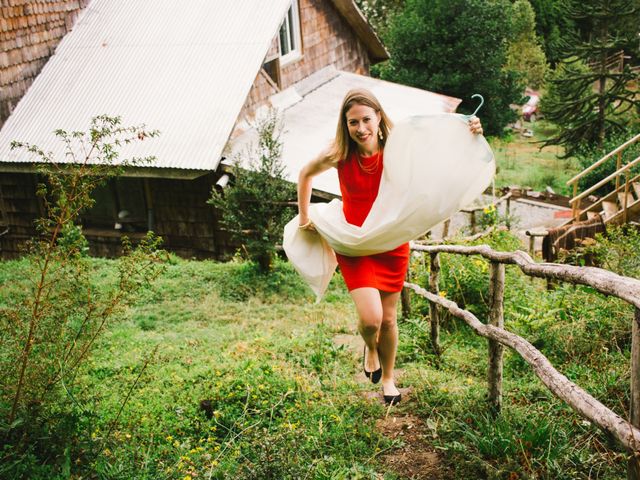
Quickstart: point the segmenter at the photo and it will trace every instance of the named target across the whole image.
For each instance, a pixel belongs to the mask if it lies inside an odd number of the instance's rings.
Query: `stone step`
[[[604,218],[608,218],[614,216],[618,211],[618,207],[616,203],[611,201],[603,201],[602,205],[603,207],[603,213]]]
[[[622,190],[622,192],[618,192],[618,199],[621,210],[625,205],[625,194]],[[628,192],[626,195],[627,201],[626,205],[628,206],[632,204],[635,200],[631,192]]]

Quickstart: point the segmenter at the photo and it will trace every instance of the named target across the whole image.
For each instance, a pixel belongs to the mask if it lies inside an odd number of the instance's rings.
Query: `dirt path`
[[[398,446],[389,450],[378,457],[385,473],[391,471],[402,478],[414,480],[444,480],[452,478],[447,468],[443,465],[441,454],[436,451],[429,441],[433,434],[426,424],[418,417],[410,413],[412,409],[411,388],[398,388],[402,394],[402,401],[399,406],[387,408],[385,416],[376,421],[376,427],[381,434],[395,442]],[[358,335],[341,334],[334,336],[333,342],[337,345],[344,345],[361,362],[363,343]],[[361,394],[372,401],[384,402],[381,389],[362,392]],[[369,381],[361,371],[355,376],[358,383],[367,384]],[[401,386],[402,370],[398,369],[395,373],[396,379]]]
[[[376,422],[377,427],[382,434],[391,439],[399,441],[400,447],[386,453],[380,457],[381,463],[389,470],[405,478],[415,480],[443,480],[453,478],[442,463],[441,453],[436,452],[430,443],[431,433],[427,427],[421,419],[408,413],[396,412],[396,414],[391,413],[384,418],[380,419]]]

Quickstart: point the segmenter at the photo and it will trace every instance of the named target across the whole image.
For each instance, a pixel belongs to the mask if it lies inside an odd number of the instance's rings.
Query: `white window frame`
[[[297,0],[293,0],[287,12],[278,32],[278,47],[280,54],[280,65],[282,66],[297,60],[302,57],[299,9]],[[287,53],[283,53],[283,42],[284,44],[284,49]]]

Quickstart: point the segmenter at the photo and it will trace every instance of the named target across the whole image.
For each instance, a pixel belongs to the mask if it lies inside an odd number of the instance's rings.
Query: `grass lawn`
[[[31,458],[21,459],[25,478],[203,479],[211,478],[282,479],[374,479],[419,478],[466,479],[476,478],[525,479],[624,478],[624,458],[605,436],[551,396],[517,356],[506,353],[504,414],[496,421],[488,415],[486,404],[486,342],[470,333],[466,326],[449,320],[443,333],[444,355],[438,360],[429,348],[428,323],[423,317],[424,305],[415,297],[415,317],[402,321],[398,361],[400,386],[411,388],[404,402],[390,411],[366,393],[380,390],[362,379],[360,346],[355,331],[355,313],[341,279],[336,275],[325,299],[317,305],[288,264],[279,263],[273,276],[259,276],[248,264],[173,260],[159,280],[121,317],[111,322],[74,391],[77,420],[66,444],[52,450],[44,468]],[[615,407],[622,385],[628,385],[626,355],[610,351],[611,366],[584,365],[572,360],[559,360],[569,371],[568,375]],[[551,303],[543,303],[544,287],[524,279],[516,288],[528,289],[542,311],[552,310]],[[510,305],[507,309],[507,328],[521,329],[527,313]],[[0,263],[1,278],[7,282],[20,273],[19,262]],[[113,275],[113,261],[92,259],[101,280]],[[512,278],[519,282],[517,272],[511,271]],[[405,425],[391,434],[394,425]],[[71,476],[57,476],[66,469]],[[425,451],[432,455],[426,465]],[[528,312],[538,322],[537,312]]]
[[[525,128],[533,130],[533,137],[527,138],[516,132],[504,139],[496,138],[490,138],[490,144],[495,154],[498,170],[496,181],[496,186],[501,187],[517,185],[521,187],[529,187],[539,191],[543,190],[548,186],[552,187],[556,193],[567,195],[571,194],[565,182],[581,170],[574,159],[559,159],[558,157],[563,151],[561,147],[553,146],[540,150],[541,142],[553,134],[553,126],[543,121],[532,123],[525,122]]]

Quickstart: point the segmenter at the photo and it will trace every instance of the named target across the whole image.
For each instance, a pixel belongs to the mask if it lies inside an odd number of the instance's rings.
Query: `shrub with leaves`
[[[534,10],[528,0],[516,0],[512,6],[513,12],[514,33],[513,38],[509,45],[507,57],[506,68],[522,75],[525,81],[526,85],[537,89],[542,87],[546,70],[546,58],[535,32],[536,23]]]
[[[512,14],[512,3],[504,0],[406,0],[404,8],[397,14],[393,16],[384,38],[391,55],[390,59],[380,70],[381,78],[463,99],[458,111],[471,114],[478,104],[470,98],[473,93],[482,93],[486,102],[480,114],[487,135],[502,134],[504,129],[516,116],[509,105],[520,101],[524,88],[517,73],[506,68],[508,44],[513,35]]]
[[[151,233],[135,248],[125,239],[117,277],[109,288],[96,288],[94,274],[86,256],[87,244],[79,226],[73,224],[80,212],[93,204],[92,190],[130,165],[140,165],[151,158],[119,161],[118,146],[158,134],[142,127],[123,127],[119,117],[100,116],[93,119],[88,132],[56,131],[56,135],[65,145],[67,162],[58,164],[52,155],[33,145],[14,142],[12,147],[36,156],[40,163],[39,172],[45,180],[36,190],[45,205],[46,215],[37,222],[38,236],[29,243],[24,259],[22,279],[11,287],[14,293],[0,304],[0,334],[2,338],[0,349],[0,434],[5,444],[5,464],[20,464],[20,458],[29,452],[45,462],[55,462],[59,453],[71,444],[69,421],[77,414],[76,382],[97,340],[108,324],[133,299],[138,291],[156,277],[162,270],[160,240]]]
[[[598,234],[596,243],[589,247],[589,253],[594,254],[599,265],[606,269],[622,275],[636,278],[640,278],[640,257],[637,255],[640,250],[640,232],[635,225],[625,225],[621,226],[608,226],[606,236]]]
[[[356,0],[356,3],[362,12],[374,29],[378,35],[384,36],[385,32],[388,27],[389,19],[400,10],[401,10],[405,2],[404,0]]]
[[[233,241],[242,246],[242,250],[250,260],[258,265],[261,271],[266,272],[271,270],[277,243],[281,242],[284,225],[292,217],[296,195],[295,186],[284,179],[284,167],[281,161],[282,145],[280,139],[282,125],[276,111],[270,111],[268,115],[257,122],[258,143],[248,148],[245,152],[234,159],[233,173],[234,183],[222,191],[213,189],[209,202],[221,211],[223,225],[230,231]]]

